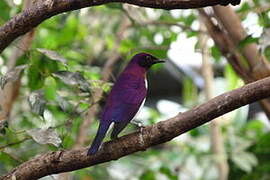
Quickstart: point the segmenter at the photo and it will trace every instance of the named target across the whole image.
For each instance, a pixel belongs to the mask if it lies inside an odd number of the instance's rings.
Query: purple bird
[[[103,140],[110,125],[114,122],[113,130],[111,134],[111,138],[113,139],[117,138],[118,135],[127,125],[134,117],[139,110],[143,105],[146,97],[147,91],[147,86],[146,73],[149,68],[154,64],[164,62],[166,61],[160,60],[149,54],[145,53],[139,53],[134,56],[124,70],[120,75],[112,88],[110,93],[107,99],[106,104],[102,113],[99,126],[98,131],[94,140],[89,150],[88,151],[87,155],[95,154],[98,150]]]

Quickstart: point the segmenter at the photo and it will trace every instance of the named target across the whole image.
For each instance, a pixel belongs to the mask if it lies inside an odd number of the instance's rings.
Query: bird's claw
[[[130,123],[134,125],[139,128],[144,128],[145,127],[142,123],[141,121],[136,120],[132,120]]]
[[[142,133],[142,132],[145,127],[142,123],[141,121],[136,120],[132,120],[131,123],[132,124],[136,126],[138,128],[139,128],[140,133]]]

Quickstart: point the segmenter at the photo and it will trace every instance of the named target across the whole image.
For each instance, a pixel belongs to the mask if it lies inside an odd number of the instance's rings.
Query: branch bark
[[[40,1],[40,3],[36,3],[35,6],[30,9],[26,10],[19,14],[15,16],[0,28],[0,53],[14,40],[21,35],[25,34],[45,20],[55,15],[65,12],[80,9],[82,8],[116,2],[122,3],[126,3],[144,7],[156,8],[169,10],[172,9],[178,9],[199,8],[208,6],[212,6],[220,4],[223,5],[227,5],[230,3],[235,5],[240,3],[240,0],[185,0],[49,0],[45,1]]]
[[[145,127],[142,132],[138,131],[124,136],[112,141],[107,142],[103,144],[101,150],[96,154],[92,156],[86,156],[87,148],[83,148],[74,150],[70,150],[51,152],[38,156],[22,164],[14,169],[9,173],[1,177],[0,180],[12,179],[23,180],[37,179],[48,175],[63,172],[71,171],[91,166],[112,160],[116,160],[122,157],[139,151],[143,151],[152,146],[169,141],[175,137],[180,135],[226,113],[245,105],[270,96],[270,77],[254,82],[232,91],[223,94],[214,98],[206,103],[199,105],[188,111],[183,113],[179,113],[176,117],[160,122],[154,125]]]
[[[239,17],[234,11],[231,7],[214,6],[213,8],[216,16],[218,20],[222,25],[232,40],[236,47],[238,47],[239,43],[247,37],[247,34],[243,26],[242,27],[241,21]],[[261,79],[270,75],[270,64],[266,59],[266,57],[261,54],[258,47],[255,43],[251,43],[246,45],[245,45],[241,51],[241,52],[245,58],[249,66],[249,69],[251,73],[250,76],[254,77],[254,79]]]
[[[240,53],[235,49],[237,49],[230,38],[221,30],[219,26],[215,25],[211,18],[203,9],[199,9],[199,12],[202,19],[206,27],[209,34],[212,38],[224,57],[226,57],[226,58],[233,68],[238,75],[247,83],[254,81],[254,79],[253,79],[249,76],[248,69],[244,64],[242,61],[242,57]]]

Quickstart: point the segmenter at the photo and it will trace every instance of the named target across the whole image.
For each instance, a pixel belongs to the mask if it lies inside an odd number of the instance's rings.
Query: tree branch
[[[244,47],[246,54],[239,51],[237,47],[241,39],[245,38],[246,33],[241,24],[239,17],[229,8],[215,7],[215,12],[217,17],[219,17],[218,20],[223,22],[222,23],[225,29],[221,30],[219,26],[215,25],[211,18],[203,9],[199,9],[199,12],[207,28],[210,35],[222,53],[226,58],[238,75],[247,83],[252,82],[265,77],[269,76],[270,70],[270,65],[265,59],[265,57],[258,52],[256,44],[252,43]],[[266,99],[259,101],[262,108],[269,120],[270,120],[270,105],[269,100]],[[248,63],[244,64],[243,60],[251,61]],[[226,18],[228,14],[230,18]],[[235,27],[233,31],[231,27]],[[226,34],[226,29],[228,29]],[[243,56],[247,58],[242,58]],[[226,17],[223,15],[226,14]]]
[[[223,94],[214,98],[206,103],[199,105],[188,111],[183,113],[179,113],[176,117],[158,123],[154,125],[145,127],[141,132],[138,131],[122,137],[116,140],[104,143],[101,150],[96,154],[92,156],[86,156],[87,148],[83,148],[72,150],[50,152],[36,157],[20,165],[4,176],[0,177],[0,180],[4,180],[13,178],[19,180],[37,179],[51,174],[63,172],[71,171],[91,166],[112,160],[116,160],[122,157],[138,151],[143,151],[152,146],[169,141],[175,137],[199,126],[213,119],[233,110],[245,105],[270,96],[270,77],[254,82],[232,91]]]
[[[213,9],[217,19],[228,33],[228,34],[232,40],[236,47],[238,47],[239,43],[247,37],[247,34],[244,28],[241,23],[241,19],[239,17],[234,11],[232,8],[228,7],[215,6]],[[270,75],[270,64],[267,60],[266,57],[259,52],[259,49],[256,43],[252,43],[245,45],[241,51],[241,52],[246,59],[247,64],[248,62],[250,72],[250,76],[254,77],[255,80],[261,79]]]
[[[25,34],[45,20],[55,15],[65,12],[79,9],[87,7],[100,5],[115,2],[132,4],[135,5],[145,7],[157,8],[170,10],[171,9],[179,9],[198,8],[202,7],[218,5],[218,4],[227,5],[230,3],[235,5],[240,3],[240,0],[185,0],[48,0],[46,1],[41,1],[31,8],[26,10],[19,14],[15,16],[0,28],[0,53],[14,40],[21,35]]]
[[[245,66],[241,60],[242,59],[241,55],[237,50],[237,49],[230,38],[228,36],[219,26],[215,24],[210,16],[206,13],[204,9],[198,9],[201,18],[205,25],[209,34],[212,38],[224,57],[226,57],[226,58],[231,65],[235,71],[246,83],[253,82],[254,80],[249,76],[247,67]]]

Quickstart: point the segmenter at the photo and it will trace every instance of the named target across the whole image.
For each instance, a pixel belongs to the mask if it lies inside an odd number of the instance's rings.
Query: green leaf
[[[133,43],[135,42],[129,39],[125,39],[123,40],[122,40],[120,45],[119,50],[121,53],[127,53],[131,50],[129,49],[132,49],[137,46],[135,45],[137,44]]]
[[[115,37],[112,35],[107,35],[105,38],[106,43],[109,50],[111,50],[114,46],[115,41]]]
[[[194,36],[198,36],[198,32],[194,31],[187,31],[186,34],[187,38],[194,37]]]
[[[197,97],[198,95],[197,91],[198,91],[192,80],[190,78],[184,77],[183,84],[184,82],[183,88],[184,86],[183,92],[183,96],[184,104],[188,107],[193,105],[193,103],[197,101]]]
[[[249,172],[251,172],[253,166],[254,168],[258,163],[256,156],[251,153],[243,151],[232,155],[232,159],[235,164],[241,169],[244,171]]]
[[[68,134],[63,137],[63,141],[62,145],[63,143],[63,148],[67,149],[68,148],[72,148],[73,143],[74,145],[74,140],[70,134]]]
[[[31,90],[36,90],[41,88],[42,86],[43,88],[44,81],[44,77],[39,70],[37,66],[33,65],[31,65],[28,70],[28,86],[29,86]]]
[[[239,86],[239,82],[240,80],[238,76],[231,66],[232,65],[228,64],[225,67],[225,72],[224,70],[225,78],[226,78],[228,83],[227,84],[227,90],[231,90],[237,88]]]
[[[219,49],[220,48],[215,47],[217,46],[212,46],[214,47],[211,47],[211,53],[215,61],[220,61],[221,57],[221,53]]]
[[[270,137],[270,133],[267,133],[261,137],[257,143],[255,150],[256,153],[263,153],[267,154],[266,153],[270,154],[270,139],[269,141]]]
[[[123,7],[122,3],[108,3],[110,4],[106,4],[105,6],[110,9],[114,9],[121,10],[123,9]]]
[[[251,36],[253,35],[248,35],[248,36],[239,42],[238,46],[241,50],[242,49],[247,45],[253,43],[258,43],[259,39],[260,38],[255,38]]]
[[[269,28],[270,26],[270,18],[267,12],[262,12],[261,14],[260,12],[259,21],[259,25],[264,26],[262,27]]]
[[[45,109],[46,103],[47,103],[45,99],[44,98],[44,92],[41,90],[36,90],[38,91],[34,91],[29,95],[28,99],[31,109],[31,111],[43,117],[43,116]]]
[[[1,165],[4,165],[4,167],[8,167],[12,166],[10,167],[18,166],[20,162],[9,154],[3,151],[0,152],[0,156],[1,162],[0,169],[1,171]],[[8,171],[8,169],[5,170]]]
[[[21,73],[27,66],[25,65],[19,65],[21,66],[17,66],[6,73],[4,76],[0,77],[0,83],[1,89],[4,89],[4,86],[7,84],[5,83],[11,82],[15,82],[19,77]]]
[[[62,111],[67,112],[70,110],[71,110],[71,105],[67,100],[62,97],[58,95],[57,94],[56,100],[58,104],[62,110]]]
[[[261,121],[257,120],[251,120],[253,121],[249,121],[244,128],[244,129],[247,134],[247,136],[250,134],[254,137],[252,138],[256,137],[254,138],[259,138],[263,135],[264,131],[264,125]]]
[[[62,142],[62,141],[59,137],[58,133],[53,129],[52,128],[44,129],[37,128],[35,129],[27,130],[27,132],[37,143],[42,144],[51,144],[57,147],[59,147]]]
[[[155,173],[153,171],[149,170],[145,172],[140,176],[140,180],[156,180],[155,175]]]
[[[251,8],[248,2],[243,2],[242,4],[241,2],[241,7],[236,11],[239,13],[248,12]]]
[[[61,56],[56,52],[51,50],[41,48],[37,48],[37,52],[38,51],[48,57],[49,59],[63,63],[64,65],[68,65],[66,64],[67,62],[67,60]]]
[[[9,128],[5,128],[5,134],[4,138],[6,143],[8,143],[17,142],[18,140],[17,134],[12,130]]]
[[[198,19],[197,18],[194,14],[190,14],[189,16],[183,18],[183,20],[186,26],[191,26],[194,20]]]
[[[86,92],[90,92],[90,85],[86,79],[82,76],[80,72],[61,71],[60,71],[53,73],[53,77],[54,76],[58,78],[66,84],[69,85],[73,86],[77,86],[81,91]]]
[[[264,49],[264,53],[268,60],[269,62],[270,58],[270,46],[269,46]]]
[[[52,77],[47,77],[45,81],[44,91],[45,99],[48,100],[55,100],[57,95],[56,91],[57,87],[57,85],[55,79]]]
[[[167,179],[174,180],[178,180],[178,177],[175,175],[174,174],[170,169],[164,166],[159,169],[160,173],[164,174],[169,178]]]
[[[0,7],[1,11],[0,16],[0,25],[4,22],[8,20],[9,18],[10,20],[10,14],[9,16],[10,12],[10,8],[6,2],[4,1],[0,1]]]

